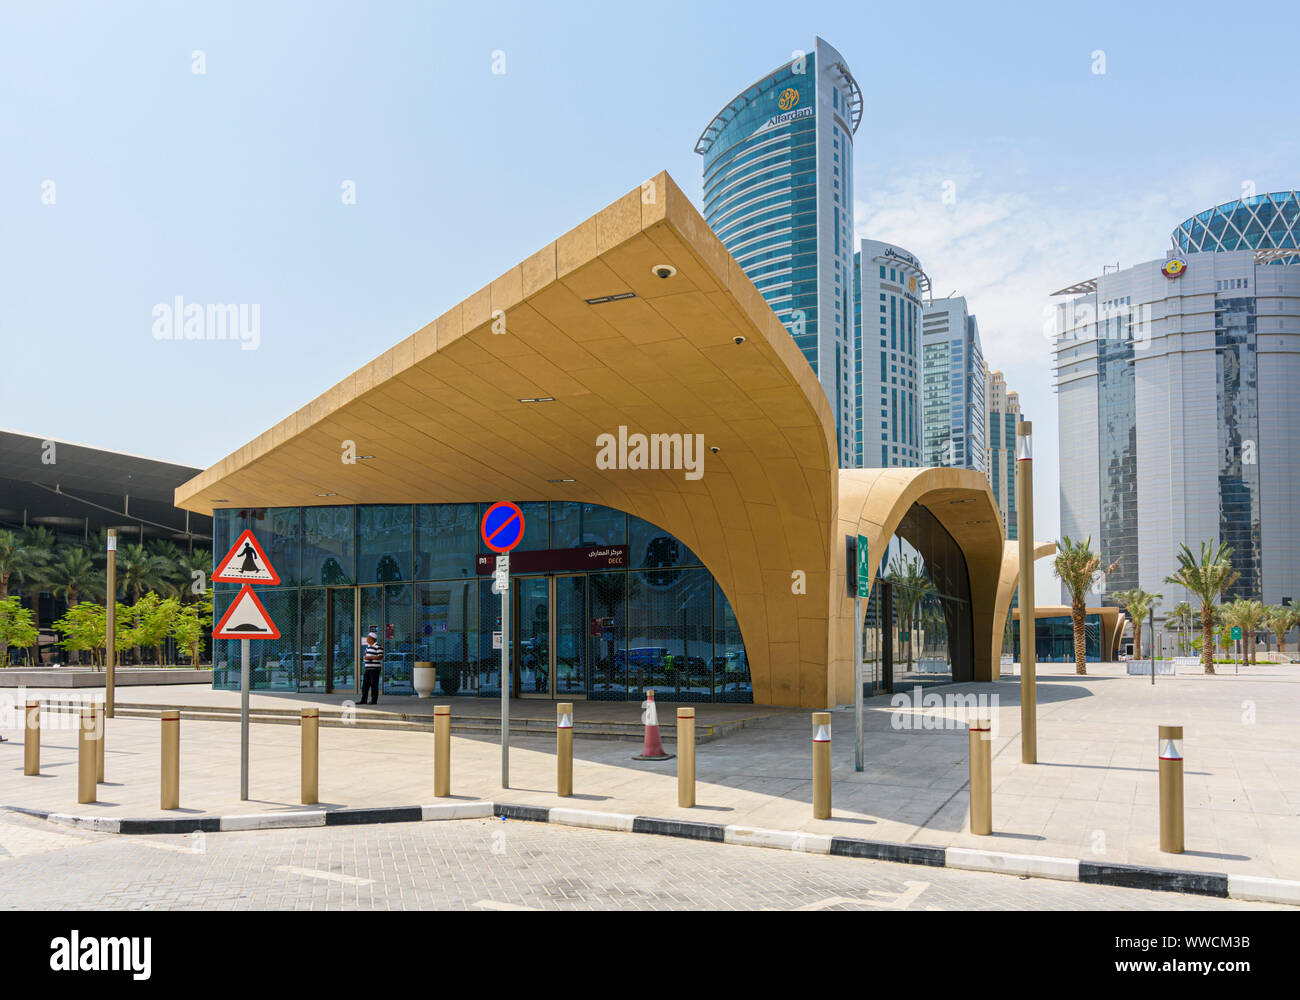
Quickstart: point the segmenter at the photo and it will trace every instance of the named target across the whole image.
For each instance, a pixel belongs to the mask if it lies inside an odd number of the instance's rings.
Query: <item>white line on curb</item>
[[[1009,874],[1026,875],[1078,882],[1080,863],[1077,859],[1024,855],[950,847],[946,851],[946,867]]]
[[[317,810],[296,812],[249,814],[224,816],[220,818],[219,830],[225,832],[320,827],[325,826],[325,812]]]
[[[549,812],[549,822],[571,826],[625,832],[632,832],[635,815],[552,807]]]
[[[828,835],[754,828],[736,825],[729,825],[724,828],[724,839],[726,843],[745,846],[783,849],[806,853],[829,854],[831,847],[832,836]]]
[[[1228,894],[1230,898],[1296,905],[1300,905],[1300,882],[1283,880],[1268,877],[1230,874],[1228,878],[1229,887]]]

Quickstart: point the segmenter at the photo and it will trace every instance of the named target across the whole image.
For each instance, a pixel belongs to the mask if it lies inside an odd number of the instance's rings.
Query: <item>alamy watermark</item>
[[[702,479],[704,443],[702,434],[677,433],[659,434],[629,433],[626,425],[620,425],[617,434],[604,433],[597,436],[596,468],[603,470],[683,470],[686,481]]]
[[[956,730],[969,728],[970,723],[980,720],[989,720],[989,739],[996,738],[998,731],[999,695],[929,691],[918,685],[909,692],[900,690],[890,698],[891,713],[890,724],[893,730]]]
[[[182,296],[176,296],[172,303],[157,303],[152,310],[152,336],[157,340],[215,341],[238,340],[243,350],[257,350],[260,344],[260,304],[213,304],[185,303]]]

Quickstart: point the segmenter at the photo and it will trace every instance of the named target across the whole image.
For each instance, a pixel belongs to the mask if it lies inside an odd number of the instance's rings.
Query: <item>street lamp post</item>
[[[106,539],[107,556],[106,575],[106,669],[105,694],[105,718],[114,718],[115,693],[115,658],[116,579],[115,562],[117,537],[115,529],[108,529]]]
[[[1036,658],[1035,635],[1036,627],[1034,581],[1032,423],[1023,420],[1018,426],[1017,472],[1017,519],[1019,550],[1020,657],[1021,661],[1020,679],[1022,763],[1037,764],[1036,713]]]

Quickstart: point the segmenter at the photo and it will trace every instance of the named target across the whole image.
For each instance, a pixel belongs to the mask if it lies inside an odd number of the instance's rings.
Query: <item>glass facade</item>
[[[1260,195],[1219,205],[1184,221],[1172,234],[1173,244],[1183,252],[1212,252],[1245,249],[1300,249],[1300,194],[1294,191]]]
[[[1119,591],[1138,587],[1137,443],[1134,350],[1133,340],[1121,331],[1117,338],[1100,337],[1097,341],[1099,457],[1101,490],[1100,555],[1104,566],[1119,560],[1118,566],[1105,580],[1107,591]]]
[[[1041,663],[1074,663],[1073,624],[1070,615],[1037,618],[1035,625],[1035,641],[1037,661]],[[1085,657],[1088,662],[1100,662],[1102,649],[1100,616],[1095,613],[1085,616]],[[1006,646],[1017,663],[1020,659],[1020,640],[1018,622],[1010,630],[1010,643]]]
[[[1219,446],[1219,539],[1232,548],[1231,562],[1239,577],[1224,595],[1226,599],[1257,597],[1262,591],[1261,556],[1260,467],[1254,453],[1259,437],[1258,378],[1256,343],[1256,298],[1216,298],[1215,326],[1216,338],[1216,385]]]
[[[914,503],[885,549],[864,617],[864,694],[891,692],[896,684],[948,683],[973,680],[974,672],[973,624],[968,569],[958,544],[927,508]]]
[[[433,664],[440,694],[500,696],[500,653],[493,640],[500,627],[500,598],[493,593],[478,532],[485,504],[399,504],[217,511],[214,520],[217,559],[247,527],[265,544],[283,585],[257,589],[282,638],[251,643],[254,689],[303,691],[356,690],[360,637],[373,628],[384,644],[383,693],[413,694],[415,662]],[[729,602],[698,557],[682,541],[644,520],[596,504],[525,502],[526,534],[512,555],[512,620],[516,694],[640,701],[649,686],[663,702],[752,702],[752,687],[744,643]],[[239,641],[214,642],[214,687],[234,689],[239,685]],[[214,610],[219,619],[238,590],[234,585],[215,585]],[[584,570],[578,549],[611,554],[598,568]]]
[[[840,464],[853,465],[855,415],[854,354],[851,330],[853,252],[852,137],[861,119],[861,95],[856,83],[835,50],[818,38],[813,52],[802,54],[746,89],[715,117],[699,139],[695,151],[703,156],[704,218],[782,322],[821,383],[835,413]]]

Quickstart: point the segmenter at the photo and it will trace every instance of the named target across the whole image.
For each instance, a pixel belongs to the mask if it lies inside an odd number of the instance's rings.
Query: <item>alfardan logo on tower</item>
[[[778,99],[778,106],[783,112],[792,110],[798,105],[800,97],[798,90],[791,87],[782,91]]]

